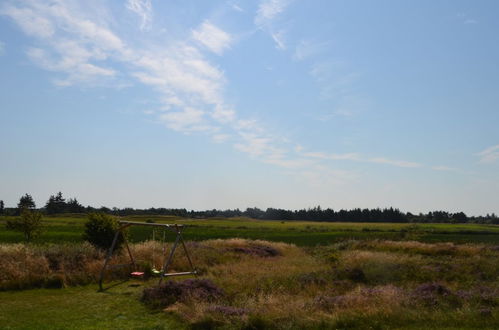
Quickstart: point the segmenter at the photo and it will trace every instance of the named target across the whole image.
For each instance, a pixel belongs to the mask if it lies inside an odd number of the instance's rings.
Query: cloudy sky
[[[0,198],[13,207],[23,193],[31,193],[40,207],[59,189],[68,197],[77,197],[84,205],[128,207],[184,207],[190,209],[264,207],[298,208],[316,206],[338,208],[394,206],[413,213],[441,209],[472,214],[499,213],[499,19],[499,1],[470,1],[444,0],[404,1],[268,0],[180,1],[138,0],[34,1],[0,1]]]

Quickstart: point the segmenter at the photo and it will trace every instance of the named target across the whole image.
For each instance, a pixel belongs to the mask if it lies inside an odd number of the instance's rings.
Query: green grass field
[[[273,327],[280,329],[323,328],[346,329],[499,329],[499,298],[490,292],[499,292],[499,266],[498,262],[499,225],[455,224],[337,223],[294,221],[267,221],[242,218],[187,219],[172,217],[124,217],[123,220],[186,224],[185,240],[206,242],[190,243],[195,264],[203,270],[202,278],[208,278],[228,294],[215,302],[190,299],[170,305],[167,313],[149,308],[140,301],[142,289],[157,282],[126,281],[106,291],[98,294],[95,282],[102,256],[96,258],[91,246],[81,243],[86,216],[45,217],[43,234],[32,245],[12,245],[22,241],[22,234],[4,229],[5,217],[0,217],[0,263],[3,269],[0,282],[16,280],[36,283],[35,275],[59,278],[62,268],[69,272],[61,289],[36,289],[0,291],[0,329],[178,329],[196,327],[203,329],[215,325],[227,328],[242,328],[255,329]],[[242,254],[236,251],[251,251],[252,241],[238,240],[212,241],[231,237],[266,240],[257,244],[267,244],[282,252],[282,256],[270,258]],[[151,256],[151,248],[161,251],[160,242],[139,243],[153,238],[149,227],[133,227],[130,236],[134,249],[141,249]],[[224,308],[246,311],[241,317],[223,313]],[[57,259],[60,266],[54,268],[45,262],[46,258]],[[442,295],[432,283],[441,283],[446,291]],[[288,242],[297,246],[269,242]],[[213,304],[223,311],[212,310]]]
[[[229,238],[233,237],[287,242],[302,246],[312,246],[320,244],[329,244],[338,240],[353,239],[380,239],[403,240],[415,240],[427,242],[484,243],[499,244],[499,226],[495,225],[465,224],[410,224],[388,223],[328,223],[322,222],[258,220],[245,218],[235,218],[189,219],[165,216],[135,216],[121,218],[130,221],[142,221],[151,220],[157,223],[180,223],[188,225],[185,231],[185,239],[198,241],[217,238]],[[81,242],[86,216],[81,216],[44,217],[44,231],[36,242],[44,243]],[[152,233],[149,228],[133,227],[131,238],[135,242],[151,239]],[[12,243],[22,241],[22,234],[1,229],[0,234],[0,243]],[[7,219],[6,217],[0,217],[0,229]],[[168,236],[167,240],[172,240],[174,236]]]
[[[118,286],[110,292],[98,293],[96,284],[82,287],[74,287],[63,289],[36,289],[32,290],[0,292],[1,311],[0,316],[0,329],[7,329],[183,329],[184,325],[164,313],[149,311],[139,300],[141,287],[134,287],[132,281],[124,285]]]

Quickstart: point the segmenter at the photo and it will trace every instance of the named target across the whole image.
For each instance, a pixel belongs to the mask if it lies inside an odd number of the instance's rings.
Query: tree
[[[8,220],[6,225],[7,229],[19,231],[23,233],[26,242],[29,242],[40,234],[42,229],[42,214],[39,212],[31,210],[28,208],[23,208],[21,214],[20,218],[12,220]]]
[[[24,209],[35,209],[36,206],[32,196],[26,193],[25,195],[20,198],[18,205],[17,205],[20,212]]]
[[[99,248],[104,249],[108,249],[111,245],[116,232],[119,229],[119,225],[115,217],[107,214],[101,213],[93,213],[88,215],[88,219],[85,225],[84,239],[89,242],[93,245]],[[116,244],[116,248],[119,248],[123,242],[123,236],[120,235]]]
[[[77,200],[76,198],[70,198],[66,204],[66,208],[67,212],[74,213],[83,213],[85,209]]]
[[[53,195],[50,196],[49,199],[46,204],[45,207],[47,214],[51,214],[64,213],[66,210],[67,205],[62,195],[62,192],[58,192],[55,196]]]
[[[0,215],[4,213],[4,204],[3,200],[0,200]]]

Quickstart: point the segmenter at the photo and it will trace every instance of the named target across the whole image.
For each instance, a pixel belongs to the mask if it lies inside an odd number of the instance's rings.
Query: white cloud
[[[240,151],[246,153],[253,157],[263,156],[274,150],[274,147],[272,145],[272,141],[270,138],[254,133],[240,132],[240,137],[241,135],[243,141],[239,143],[234,144],[235,148]]]
[[[47,38],[51,37],[54,33],[54,27],[51,21],[38,14],[34,9],[28,8],[20,8],[9,5],[6,5],[0,10],[0,14],[8,16],[12,18],[19,26],[25,33],[31,36],[42,38]]]
[[[290,3],[290,0],[264,0],[260,2],[254,21],[257,26],[262,27],[269,24],[269,22],[273,20],[280,14],[281,14]]]
[[[151,0],[128,0],[126,4],[126,8],[139,16],[141,21],[140,26],[140,30],[147,30],[151,28],[152,20],[152,7]]]
[[[359,155],[355,153],[339,154],[328,154],[321,152],[306,152],[302,154],[307,157],[314,158],[324,159],[337,160],[360,160],[360,156]]]
[[[63,79],[58,79],[54,80],[55,84],[59,86],[71,86],[75,81],[84,82],[93,81],[99,77],[102,78],[115,76],[116,72],[114,70],[89,63],[86,60],[88,56],[83,50],[77,56],[71,57],[67,55],[60,59],[53,59],[51,55],[44,50],[39,48],[29,48],[27,52],[28,57],[35,63],[47,70],[62,72],[67,72],[68,76]],[[72,51],[69,47],[67,50],[68,54]]]
[[[231,2],[228,3],[231,8],[236,11],[240,12],[244,12],[244,11],[238,4]]]
[[[491,163],[497,161],[499,158],[499,145],[495,145],[488,148],[476,154],[481,157],[480,158],[480,162],[483,163]]]
[[[3,6],[1,13],[9,17],[27,34],[36,38],[43,43],[44,47],[33,47],[27,50],[27,54],[35,63],[48,70],[66,74],[65,78],[55,80],[56,85],[67,86],[77,83],[100,84],[116,75],[116,71],[105,62],[111,54],[119,54],[123,57],[127,55],[126,47],[120,38],[106,28],[99,25],[91,19],[85,17],[83,13],[71,10],[67,4],[62,2],[48,3],[41,1],[31,1],[22,6],[15,7],[10,5]]]
[[[218,121],[222,123],[227,123],[232,122],[236,118],[236,114],[234,110],[233,109],[228,107],[224,107],[223,105],[219,105],[215,106],[215,109],[212,114],[212,117]]]
[[[204,131],[212,128],[203,123],[203,116],[204,112],[200,110],[189,107],[185,107],[178,111],[171,111],[160,115],[160,120],[165,123],[168,128],[178,131],[186,133],[196,131]]]
[[[276,48],[280,50],[286,50],[285,37],[285,32],[286,31],[282,30],[277,31],[279,32],[271,33],[272,40],[273,39],[276,45]]]
[[[382,157],[374,157],[376,158],[371,158],[367,159],[368,162],[375,163],[391,165],[399,167],[403,167],[412,168],[421,167],[422,165],[418,163],[414,162],[399,160],[393,160]]]
[[[422,167],[422,164],[414,162],[399,160],[394,160],[383,157],[364,157],[356,153],[334,154],[329,154],[321,152],[302,152],[301,154],[305,157],[321,159],[326,160],[347,160],[351,161],[373,163],[384,164],[393,166],[411,168]]]
[[[225,142],[230,139],[230,135],[228,134],[216,134],[212,136],[213,141],[217,143],[221,143]]]
[[[226,32],[207,21],[205,21],[197,30],[192,31],[192,35],[193,39],[197,41],[206,47],[210,50],[218,55],[222,55],[223,52],[230,47],[230,44],[232,40],[231,36]]]
[[[285,34],[286,32],[283,28],[279,29],[274,27],[275,23],[274,22],[280,14],[282,14],[286,8],[291,2],[290,0],[262,0],[259,5],[254,19],[254,23],[258,28],[268,32],[275,43],[277,49],[282,50],[286,50],[285,38]]]

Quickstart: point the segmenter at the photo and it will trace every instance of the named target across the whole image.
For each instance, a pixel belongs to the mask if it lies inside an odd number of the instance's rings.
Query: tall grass
[[[158,292],[154,291],[155,280],[144,284],[151,287],[143,300],[159,299],[156,303],[149,301],[148,306],[160,307],[165,313],[172,314],[195,327],[264,328],[292,329],[311,328],[400,328],[408,326],[415,328],[497,328],[499,320],[499,251],[494,246],[480,245],[433,244],[416,242],[374,241],[347,241],[333,245],[304,249],[291,244],[241,239],[228,239],[187,243],[193,262],[200,273],[200,282],[193,281],[170,283]],[[17,289],[38,286],[57,287],[95,282],[103,262],[104,254],[87,244],[40,246],[16,244],[0,246],[0,289]],[[141,267],[160,267],[164,246],[158,242],[148,241],[130,245]],[[170,271],[189,270],[189,264],[180,248]],[[124,250],[112,259],[113,264],[126,262],[128,258]],[[126,272],[109,272],[107,279],[126,278]],[[216,295],[192,294],[200,289],[218,293]]]

